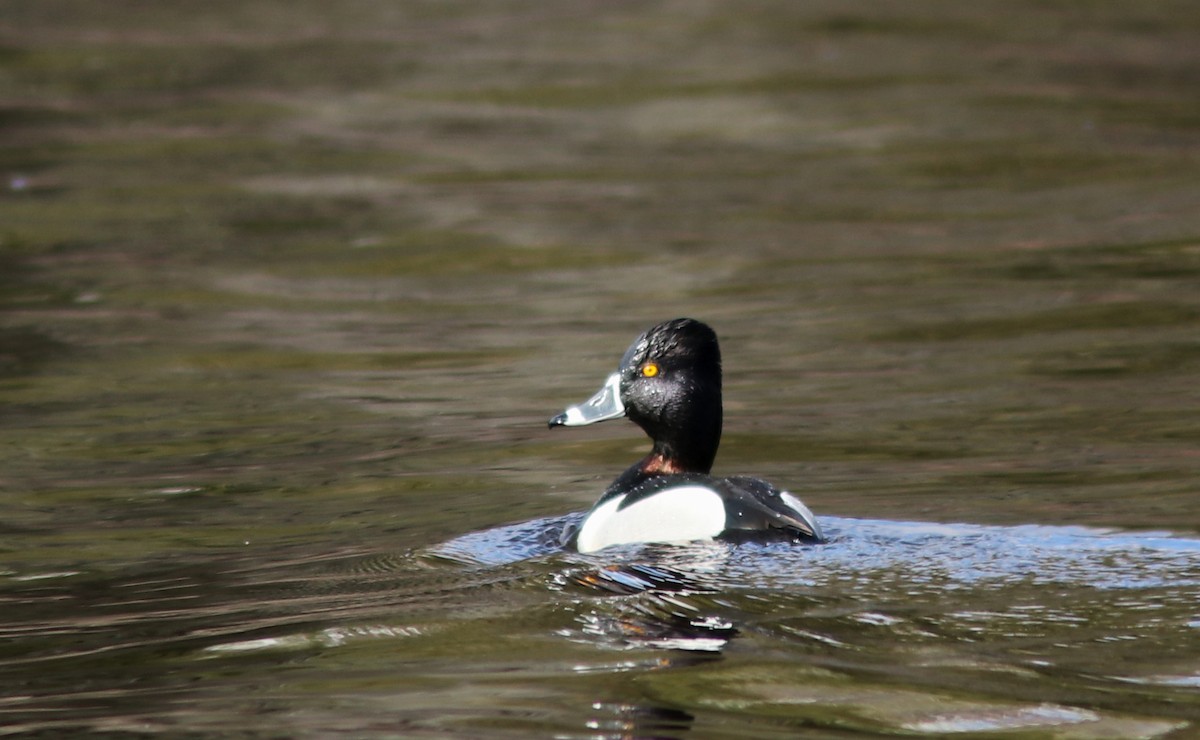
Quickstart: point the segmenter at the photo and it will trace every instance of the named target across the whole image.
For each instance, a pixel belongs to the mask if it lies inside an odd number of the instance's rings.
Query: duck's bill
[[[625,416],[625,408],[620,398],[620,378],[618,373],[613,373],[598,392],[584,403],[568,407],[565,411],[549,420],[549,427],[560,426],[582,426]]]

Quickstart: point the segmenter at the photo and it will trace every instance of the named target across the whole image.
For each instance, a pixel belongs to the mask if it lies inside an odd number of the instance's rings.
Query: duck
[[[568,527],[561,540],[564,547],[588,554],[614,545],[722,540],[740,541],[760,537],[783,537],[807,544],[825,541],[815,515],[794,495],[760,478],[739,476],[721,478],[710,475],[721,439],[723,417],[721,356],[716,332],[702,321],[682,317],[657,324],[637,337],[625,352],[616,371],[609,375],[599,390],[585,402],[570,406],[548,420],[549,428],[582,426],[625,417],[641,428],[653,442],[649,453],[616,477],[577,526]]]

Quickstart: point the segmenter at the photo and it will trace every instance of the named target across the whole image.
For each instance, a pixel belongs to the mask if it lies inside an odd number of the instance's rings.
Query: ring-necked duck
[[[549,426],[580,426],[625,416],[641,427],[654,440],[651,452],[615,479],[575,531],[565,533],[565,544],[588,553],[615,544],[699,540],[773,532],[816,543],[824,538],[813,514],[798,498],[760,479],[747,477],[717,478],[709,475],[720,441],[722,417],[720,352],[715,331],[699,321],[683,318],[659,324],[638,337],[624,354],[619,367],[590,400],[570,407],[549,421]]]

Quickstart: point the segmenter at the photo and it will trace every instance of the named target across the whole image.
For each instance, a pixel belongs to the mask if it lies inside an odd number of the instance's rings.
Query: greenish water
[[[1200,175],[1200,12],[1189,2],[619,4],[306,2],[110,3],[0,1],[0,732],[10,735],[325,737],[836,737],[840,736],[1189,737],[1200,722]],[[722,336],[727,424],[717,470],[766,476],[802,496],[835,536],[826,547],[694,545],[569,555],[547,542],[646,446],[630,424],[548,432],[545,419],[594,390],[637,331],[682,314],[708,320]]]

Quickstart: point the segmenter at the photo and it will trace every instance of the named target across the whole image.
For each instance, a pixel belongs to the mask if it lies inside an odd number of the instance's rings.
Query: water
[[[474,533],[430,548],[392,553],[357,550],[271,558],[224,555],[203,562],[127,569],[119,576],[47,571],[8,578],[3,673],[10,730],[98,730],[148,734],[177,731],[315,735],[342,731],[367,734],[624,736],[696,734],[780,736],[802,732],[1060,731],[1069,737],[1158,736],[1188,726],[1199,678],[1192,655],[1200,622],[1200,540],[1159,533],[1136,534],[1082,527],[943,525],[829,517],[830,544],[810,548],[783,543],[624,547],[591,556],[565,554],[547,540],[567,521],[560,516]]]
[[[1200,19],[1191,3],[853,4],[493,4],[221,2],[190,6],[0,2],[0,655],[0,731],[12,735],[392,737],[819,737],[854,736],[1185,737],[1200,722],[1200,544],[1197,368],[1200,364],[1200,122],[1193,109]],[[708,320],[723,338],[727,408],[718,473],[763,475],[802,496],[833,537],[824,547],[748,543],[621,548],[585,556],[558,551],[553,539],[647,444],[630,424],[546,431],[545,419],[594,390],[639,330],[680,314]]]

